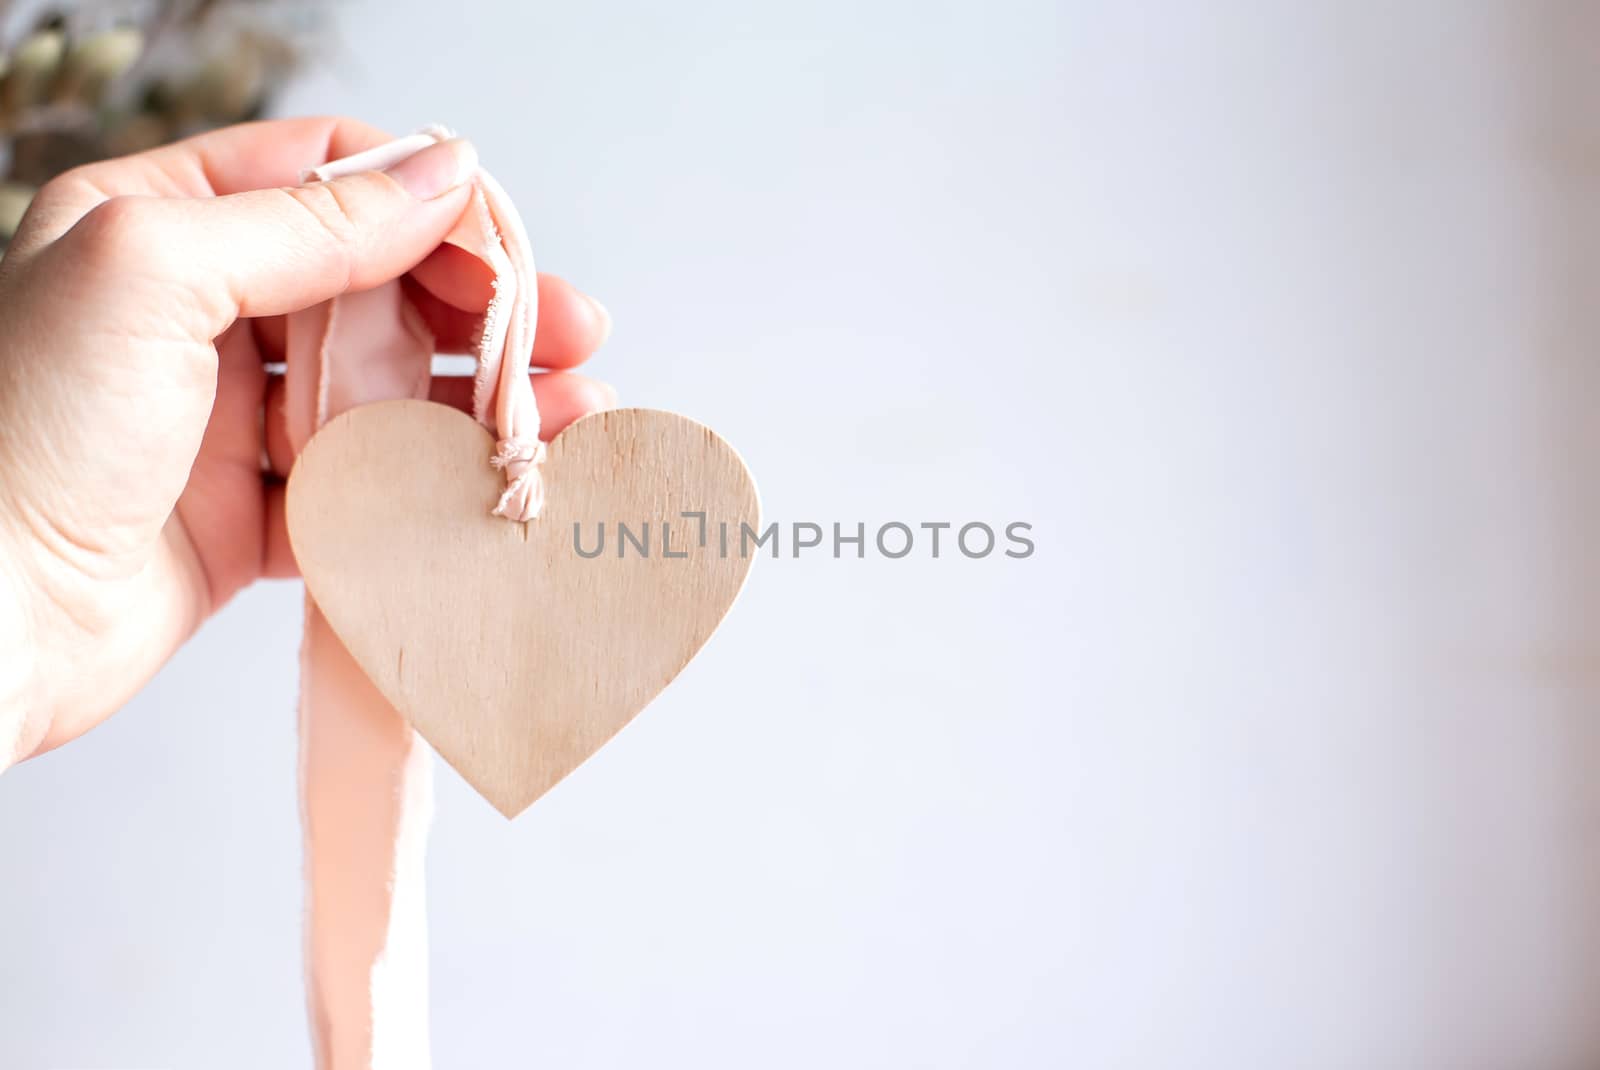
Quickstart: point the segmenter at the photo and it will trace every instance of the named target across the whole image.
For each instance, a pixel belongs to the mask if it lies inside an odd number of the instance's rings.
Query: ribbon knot
[[[504,472],[507,485],[492,514],[521,522],[531,520],[539,511],[544,501],[543,484],[539,470],[548,453],[543,441],[512,438],[499,440],[490,462],[493,468]]]

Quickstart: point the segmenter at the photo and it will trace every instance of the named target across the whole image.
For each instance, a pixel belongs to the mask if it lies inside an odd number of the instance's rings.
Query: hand
[[[77,736],[124,704],[208,615],[255,578],[295,574],[283,521],[283,480],[292,461],[282,425],[281,380],[267,377],[263,363],[282,359],[285,314],[419,270],[406,284],[445,352],[467,352],[475,314],[486,305],[488,281],[439,244],[466,207],[473,152],[464,142],[441,142],[390,170],[299,188],[300,170],[386,142],[390,135],[347,120],[309,119],[243,125],[67,173],[41,189],[0,266],[0,768]],[[534,364],[565,369],[585,360],[610,329],[604,309],[559,279],[541,276]],[[574,374],[542,374],[534,376],[545,436],[614,399],[609,388]],[[433,398],[466,407],[470,380],[435,380]]]

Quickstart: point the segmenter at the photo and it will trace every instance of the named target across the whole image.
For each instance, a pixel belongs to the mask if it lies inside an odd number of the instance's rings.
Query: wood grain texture
[[[674,678],[708,639],[741,589],[753,558],[740,554],[739,525],[759,526],[759,504],[753,480],[737,453],[710,429],[677,414],[636,408],[584,416],[555,438],[543,467],[547,498],[541,515],[526,525],[491,516],[501,479],[488,463],[494,442],[477,422],[447,406],[411,400],[364,405],[330,421],[301,452],[288,483],[287,512],[291,543],[306,583],[333,629],[381,692],[456,770],[508,817],[515,816],[602,746]],[[637,538],[648,524],[648,554],[616,538],[619,521]],[[579,524],[584,552],[592,552],[602,523],[605,551],[588,559],[575,550],[574,527]],[[702,547],[698,520],[682,518],[683,512],[705,512],[709,529]],[[731,535],[724,555],[717,526],[725,521]]]

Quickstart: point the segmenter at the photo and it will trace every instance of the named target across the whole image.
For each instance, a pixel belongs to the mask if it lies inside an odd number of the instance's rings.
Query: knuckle
[[[52,207],[65,204],[82,203],[86,197],[93,197],[98,200],[106,200],[106,195],[100,192],[101,186],[99,180],[103,175],[102,164],[93,163],[77,165],[62,172],[44,183],[35,195],[34,202]]]
[[[292,188],[283,191],[309,220],[323,261],[339,266],[348,280],[354,269],[353,249],[357,244],[360,228],[357,215],[349,199],[332,182]]]
[[[312,185],[292,188],[286,191],[315,224],[335,245],[348,246],[354,241],[359,229],[357,217],[348,198],[344,196],[334,183],[320,183]]]
[[[47,181],[37,191],[31,201],[33,207],[41,209],[52,209],[67,202],[70,198],[72,192],[83,187],[78,173],[82,168],[74,168]]]
[[[152,241],[148,235],[149,221],[145,207],[137,198],[117,197],[103,202],[92,209],[71,229],[72,244],[89,267],[124,268],[133,263],[147,262],[164,244],[159,241]]]

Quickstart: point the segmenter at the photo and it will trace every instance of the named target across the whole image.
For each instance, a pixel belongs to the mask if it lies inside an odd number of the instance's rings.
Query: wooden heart
[[[288,480],[287,517],[291,544],[308,588],[332,627],[381,692],[452,766],[507,817],[515,816],[607,742],[674,678],[708,639],[740,591],[755,551],[742,553],[741,524],[758,527],[760,506],[751,476],[736,452],[709,428],[676,414],[644,409],[611,410],[582,417],[553,440],[543,470],[547,498],[539,517],[525,525],[490,515],[503,483],[488,462],[495,445],[481,425],[453,408],[406,399],[361,406],[328,422],[303,449]]]

